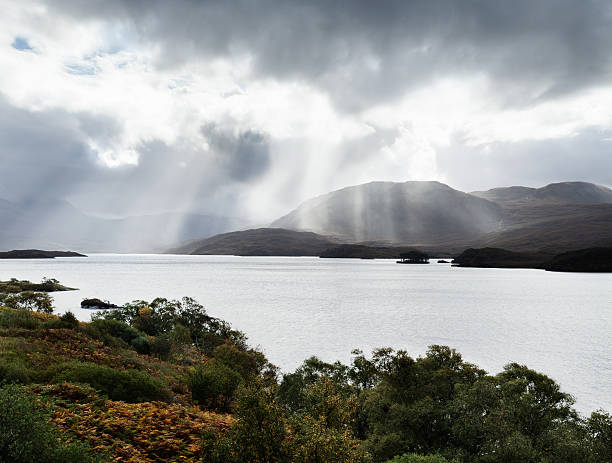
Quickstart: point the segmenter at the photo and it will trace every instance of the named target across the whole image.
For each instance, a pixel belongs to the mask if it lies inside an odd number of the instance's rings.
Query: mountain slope
[[[424,244],[469,238],[498,230],[502,216],[501,206],[486,200],[458,191],[438,182],[420,182],[412,181],[403,183],[385,182],[375,182],[341,189],[305,202],[292,212],[274,222],[270,226],[298,230],[307,230],[326,235],[334,235],[348,242],[377,241],[413,244]]]
[[[502,204],[522,203],[529,204],[559,204],[563,203],[582,204],[612,203],[612,190],[604,186],[585,182],[562,182],[550,184],[541,188],[532,188],[517,186],[502,188],[496,188],[489,190],[472,192],[471,194],[482,198]]]
[[[309,232],[300,232],[275,228],[260,228],[217,235],[210,238],[193,241],[182,246],[168,251],[168,253],[202,255],[230,255],[253,256],[319,256],[324,250],[339,244],[331,239]]]

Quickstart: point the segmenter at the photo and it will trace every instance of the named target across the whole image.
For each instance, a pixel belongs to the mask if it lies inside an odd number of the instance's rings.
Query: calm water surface
[[[12,277],[37,281],[46,276],[56,278],[66,285],[81,288],[77,291],[53,294],[58,312],[73,310],[81,320],[89,320],[91,312],[80,308],[80,301],[87,297],[98,297],[118,304],[137,299],[193,297],[203,304],[211,315],[230,321],[234,327],[246,332],[252,345],[259,345],[270,360],[286,371],[294,369],[308,356],[316,355],[325,360],[349,362],[351,349],[359,348],[367,352],[376,347],[388,346],[409,351],[414,357],[423,354],[429,344],[444,344],[458,349],[466,359],[494,373],[511,361],[523,363],[556,379],[565,391],[575,395],[578,410],[587,413],[597,408],[612,410],[612,352],[610,348],[612,329],[612,274],[551,273],[537,270],[452,268],[447,264],[399,265],[387,260],[370,260],[264,257],[139,255],[97,254],[85,259],[21,260],[0,260],[0,280]]]

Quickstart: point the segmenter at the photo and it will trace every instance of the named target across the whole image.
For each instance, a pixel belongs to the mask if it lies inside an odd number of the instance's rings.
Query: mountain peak
[[[407,244],[432,242],[438,240],[453,240],[497,230],[501,215],[499,206],[488,201],[463,193],[437,181],[408,181],[404,182],[373,182],[340,189],[302,203],[298,208],[274,222],[271,226],[297,230],[306,230],[326,235],[333,235],[349,241],[387,241]]]

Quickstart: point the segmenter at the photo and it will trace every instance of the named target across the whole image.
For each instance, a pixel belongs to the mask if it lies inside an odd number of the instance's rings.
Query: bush
[[[111,399],[134,403],[160,400],[165,401],[169,400],[170,394],[161,381],[144,372],[136,370],[118,370],[108,367],[91,363],[75,363],[60,364],[55,368],[51,375],[53,382],[69,382],[87,384],[106,395]]]
[[[151,351],[151,343],[144,333],[130,326],[126,323],[118,320],[110,319],[95,319],[85,327],[86,332],[92,337],[101,341],[110,346],[120,346],[126,348],[133,347],[137,352],[148,355]]]
[[[72,312],[69,311],[60,316],[60,320],[65,327],[71,329],[77,329],[79,326],[79,321],[76,317]]]
[[[147,355],[151,353],[151,346],[152,348],[151,342],[149,338],[145,336],[139,336],[131,340],[130,344],[138,353]]]
[[[247,387],[241,386],[237,393],[236,406],[234,412],[236,420],[227,432],[220,434],[210,430],[204,432],[203,437],[202,453],[204,457],[203,461],[207,463],[280,462],[287,462],[292,461],[286,447],[287,427],[283,409],[276,402],[272,393],[255,384]]]
[[[8,307],[16,309],[21,309],[46,313],[53,313],[53,299],[46,293],[30,291],[24,291],[20,293],[5,295],[2,300],[2,304]]]
[[[23,463],[30,463],[35,461],[39,463],[76,463],[97,461],[88,447],[80,443],[62,444],[59,439],[60,435],[58,431],[49,421],[49,417],[37,401],[36,396],[19,386],[7,386],[0,389],[0,462]]]
[[[188,378],[188,384],[192,394],[192,398],[200,404],[208,408],[212,408],[222,411],[229,411],[231,401],[235,391],[242,380],[240,374],[216,359],[211,359],[204,365],[193,370]]]
[[[9,329],[19,328],[32,330],[40,328],[43,322],[27,311],[11,309],[0,309],[0,327]]]
[[[8,361],[4,360],[0,362],[0,384],[13,383],[28,384],[31,380],[31,373],[27,366],[21,360],[14,360]]]
[[[154,338],[151,344],[151,352],[155,355],[162,360],[167,360],[172,352],[173,344],[168,334],[162,334]]]
[[[259,367],[258,360],[253,353],[240,350],[232,344],[224,343],[214,349],[212,356],[216,359],[237,372],[245,379],[258,374],[260,369]]]

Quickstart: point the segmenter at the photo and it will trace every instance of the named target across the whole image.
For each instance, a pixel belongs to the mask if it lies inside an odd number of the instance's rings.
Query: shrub
[[[42,322],[28,311],[9,309],[0,309],[0,327],[9,329],[14,328],[31,329],[29,330],[37,329],[41,327]]]
[[[60,321],[64,324],[66,328],[75,329],[79,328],[79,321],[76,317],[72,312],[69,311],[60,316]]]
[[[234,393],[242,379],[240,374],[221,362],[213,358],[204,365],[193,370],[188,377],[188,384],[192,394],[193,399],[203,406],[223,411],[229,411],[229,407]]]
[[[134,370],[118,370],[108,367],[91,363],[75,363],[59,364],[51,374],[53,382],[69,382],[87,384],[107,395],[110,399],[134,403],[159,400],[166,401],[170,398],[169,393],[162,382],[145,372]]]
[[[229,430],[223,436],[212,431],[205,431],[203,437],[202,453],[204,457],[203,461],[207,463],[280,462],[291,462],[286,446],[287,428],[283,409],[275,402],[273,394],[255,384],[247,387],[241,387],[237,393],[236,406],[234,412],[236,420]]]
[[[151,343],[151,353],[155,355],[162,360],[167,360],[172,352],[173,343],[168,334],[163,334],[155,337]]]
[[[253,353],[240,350],[232,344],[225,343],[215,348],[212,354],[214,358],[220,361],[240,374],[245,379],[257,374],[259,370],[258,360]]]
[[[35,461],[39,463],[76,463],[97,461],[88,447],[80,443],[64,444],[58,439],[60,435],[58,431],[49,421],[49,417],[37,401],[35,396],[22,387],[16,386],[7,386],[0,389],[0,462],[23,463],[30,463]]]
[[[133,339],[130,344],[138,353],[147,355],[151,353],[151,342],[149,338],[145,336],[141,335]]]
[[[4,360],[0,362],[0,384],[7,383],[13,383],[28,384],[31,380],[31,373],[27,366],[21,361],[16,359],[9,361]]]
[[[25,291],[15,294],[11,294],[4,296],[2,303],[8,307],[16,309],[22,309],[40,312],[49,313],[53,313],[53,299],[46,293],[30,291]]]
[[[139,353],[148,354],[151,352],[151,343],[145,334],[121,321],[112,319],[96,319],[87,325],[85,330],[90,336],[100,340],[107,345],[114,346],[119,346],[127,348],[131,346]]]

